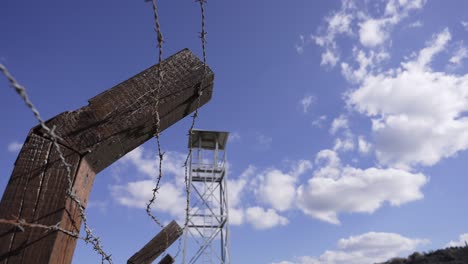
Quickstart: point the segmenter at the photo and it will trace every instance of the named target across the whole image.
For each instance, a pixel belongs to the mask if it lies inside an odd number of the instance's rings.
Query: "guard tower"
[[[230,264],[230,256],[229,233],[227,184],[226,169],[226,145],[229,134],[228,132],[197,130],[192,130],[192,134],[190,139],[188,147],[192,149],[189,162],[189,192],[188,196],[189,200],[188,224],[184,232],[184,240],[183,263]]]

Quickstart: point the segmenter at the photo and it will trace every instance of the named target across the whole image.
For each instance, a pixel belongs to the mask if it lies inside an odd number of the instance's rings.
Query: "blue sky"
[[[416,250],[436,249],[468,240],[466,201],[468,182],[465,171],[468,154],[468,76],[467,72],[468,44],[468,3],[464,1],[383,0],[375,1],[256,1],[207,1],[208,63],[215,73],[214,98],[201,109],[196,128],[231,131],[231,138],[228,147],[231,218],[231,251],[233,263],[303,264],[342,263],[370,263],[408,254]],[[88,99],[156,63],[157,55],[151,5],[142,1],[81,1],[73,4],[65,1],[7,1],[0,4],[0,60],[26,89],[45,119],[86,105]],[[90,225],[116,263],[123,263],[159,231],[144,210],[157,170],[155,141],[151,140],[96,176],[87,211]],[[166,221],[183,217],[184,198],[182,161],[187,152],[187,132],[191,120],[185,119],[163,132],[162,147],[168,153],[163,168],[166,174],[155,213]],[[5,80],[1,77],[0,114],[0,191],[4,190],[20,147],[28,132],[37,122]],[[165,37],[164,58],[186,47],[201,57],[199,5],[191,1],[176,0],[159,2],[162,30]],[[94,263],[100,260],[90,246],[80,242],[75,252],[74,263]]]

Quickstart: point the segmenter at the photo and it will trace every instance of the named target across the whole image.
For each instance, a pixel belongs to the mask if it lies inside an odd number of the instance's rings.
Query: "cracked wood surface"
[[[156,88],[158,75],[156,64],[138,74],[89,100],[89,104],[77,110],[60,114],[46,122],[49,127],[56,127],[56,132],[63,139],[59,142],[67,160],[72,166],[73,191],[85,207],[86,206],[95,175],[124,155],[153,137],[155,130],[155,112],[152,91]],[[65,194],[68,186],[66,169],[60,161],[50,138],[38,125],[31,130],[17,159],[11,176],[0,203],[0,218],[8,219],[19,218],[31,223],[54,225],[59,222],[62,228],[72,231],[79,231],[81,223],[77,206]],[[203,63],[186,48],[162,62],[163,76],[160,104],[161,132],[195,110],[197,106],[198,91],[203,79]],[[0,264],[31,263],[71,263],[76,243],[76,239],[60,232],[47,232],[38,228],[26,228],[23,233],[17,227],[0,223]],[[208,102],[212,96],[214,73],[208,68],[202,89],[203,93],[200,99],[200,106]]]

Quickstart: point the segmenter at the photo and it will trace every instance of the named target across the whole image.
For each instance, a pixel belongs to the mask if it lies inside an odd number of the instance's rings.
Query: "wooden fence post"
[[[59,143],[66,159],[72,166],[73,192],[81,201],[86,206],[95,175],[124,155],[153,137],[155,130],[155,103],[152,93],[158,82],[157,66],[155,65],[89,100],[88,105],[72,112],[65,112],[47,121],[48,127],[55,127],[55,131],[62,139]],[[15,163],[14,169],[0,203],[0,219],[23,219],[27,222],[45,225],[55,225],[60,222],[60,227],[67,230],[79,232],[81,223],[77,206],[65,195],[68,185],[66,169],[61,162],[49,136],[40,126],[32,128]],[[189,114],[197,108],[198,92],[201,85],[203,93],[200,99],[200,106],[211,100],[213,87],[214,73],[208,68],[204,78],[204,64],[186,48],[162,62],[163,76],[159,110],[161,121],[161,131],[167,128]],[[14,264],[19,263],[71,263],[76,243],[76,239],[61,232],[49,231],[39,228],[25,227],[23,231],[12,225],[0,223],[0,263]]]

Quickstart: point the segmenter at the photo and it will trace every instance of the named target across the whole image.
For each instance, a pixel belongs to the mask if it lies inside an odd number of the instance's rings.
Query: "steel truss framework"
[[[189,180],[189,199],[190,207],[188,215],[188,224],[184,231],[184,240],[183,263],[189,263],[230,264],[229,226],[227,190],[226,159],[226,144],[228,136],[228,132],[193,130],[192,137],[189,141],[189,147],[192,149],[190,157]]]

